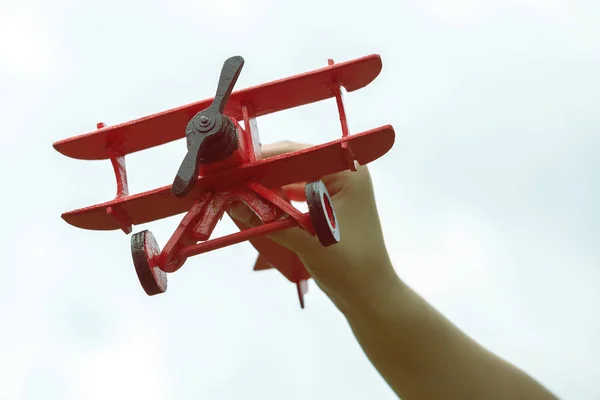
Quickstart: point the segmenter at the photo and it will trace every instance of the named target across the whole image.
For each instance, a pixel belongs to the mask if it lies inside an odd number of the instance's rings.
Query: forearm
[[[426,399],[556,399],[547,390],[523,372],[483,348],[464,334],[399,279],[390,264],[377,268],[379,275],[363,281],[361,290],[338,288],[336,302],[346,317],[357,339],[371,362],[397,394],[405,400]]]

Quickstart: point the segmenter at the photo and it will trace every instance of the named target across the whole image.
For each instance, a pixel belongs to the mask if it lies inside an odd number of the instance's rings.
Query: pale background
[[[237,89],[321,67],[329,57],[342,61],[376,52],[382,55],[385,69],[373,85],[345,97],[353,133],[391,122],[398,131],[394,150],[371,166],[388,245],[397,271],[405,280],[473,338],[524,369],[565,399],[600,399],[599,193],[600,3],[573,0],[451,1],[201,1],[0,1],[0,91],[2,211],[2,291],[0,295],[0,399],[394,399],[393,395],[365,358],[341,315],[312,283],[305,311],[299,309],[294,287],[275,272],[252,273],[255,252],[247,243],[195,258],[171,278],[167,294],[149,299],[139,286],[129,255],[129,238],[121,233],[77,230],[60,220],[61,212],[112,198],[115,188],[110,163],[70,160],[54,151],[51,142],[93,129],[98,121],[115,124],[213,95],[222,61],[237,53],[247,59]],[[263,143],[286,139],[318,143],[336,138],[339,132],[334,100],[259,119]],[[133,193],[171,182],[186,148],[183,140],[127,158]],[[163,246],[179,219],[174,218],[148,225]],[[216,233],[230,232],[234,227],[226,218]]]

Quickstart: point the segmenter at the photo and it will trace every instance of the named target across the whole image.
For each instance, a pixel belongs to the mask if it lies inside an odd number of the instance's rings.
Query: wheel
[[[321,180],[305,184],[305,194],[313,227],[320,242],[324,246],[330,246],[340,241],[340,231],[339,226],[332,204],[330,196],[326,187]]]
[[[148,230],[144,230],[133,235],[131,239],[131,249],[134,266],[141,285],[145,292],[150,296],[160,294],[165,292],[167,288],[167,274],[158,267],[157,262],[160,253],[160,249],[152,233]]]

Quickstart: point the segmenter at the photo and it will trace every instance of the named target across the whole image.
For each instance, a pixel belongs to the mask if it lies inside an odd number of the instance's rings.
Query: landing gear
[[[131,249],[133,261],[137,275],[144,291],[150,296],[163,293],[167,290],[167,274],[159,268],[158,261],[160,254],[160,248],[151,232],[146,229],[133,235],[131,239]]]
[[[167,244],[161,258],[161,250],[152,233],[146,230],[134,234],[131,239],[131,247],[132,257],[136,272],[141,285],[147,295],[152,296],[163,293],[167,290],[167,271],[173,272],[168,267],[172,267],[175,259],[171,259],[168,255],[186,257],[211,250],[199,248],[211,241],[196,245],[196,240],[183,240],[181,236],[187,232],[188,222],[193,229],[198,222],[183,220],[187,223],[182,223],[175,236],[175,244]],[[309,211],[309,215],[313,229],[320,243],[324,246],[330,246],[340,242],[340,233],[339,224],[334,211],[329,193],[323,182],[319,180],[305,184],[305,193]],[[239,232],[228,237],[219,238],[212,241],[213,249],[225,246],[226,242],[235,243],[245,240],[251,237],[238,239],[245,232]],[[306,291],[306,282],[296,282],[301,304],[304,307],[303,296]],[[254,236],[264,234],[268,232],[255,232]],[[272,221],[273,224],[281,224],[281,221]],[[196,236],[192,235],[191,238],[197,239],[197,231]],[[222,243],[216,244],[219,239]],[[209,233],[205,235],[208,239]],[[178,265],[176,269],[182,265]]]
[[[320,242],[324,246],[330,246],[340,241],[340,231],[338,222],[332,205],[331,198],[324,183],[320,180],[305,184],[305,194],[313,227]]]

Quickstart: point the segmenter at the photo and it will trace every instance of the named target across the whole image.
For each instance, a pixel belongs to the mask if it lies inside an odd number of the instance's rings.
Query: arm
[[[485,349],[467,336],[400,280],[391,263],[385,246],[372,189],[347,194],[362,207],[356,207],[337,192],[332,200],[342,226],[348,228],[342,232],[342,243],[327,249],[317,248],[304,252],[303,260],[321,287],[345,316],[353,332],[368,358],[398,396],[405,400],[436,399],[523,399],[534,400],[557,399],[551,393],[522,371]],[[363,169],[364,176],[355,176],[371,186],[367,171]]]
[[[341,231],[341,242],[331,247],[322,247],[316,239],[295,227],[269,236],[274,240],[298,254],[316,282],[345,316],[359,343],[374,366],[397,394],[405,400],[456,399],[507,399],[548,400],[556,398],[528,375],[480,346],[458,329],[400,280],[393,267],[386,250],[369,173],[365,167],[360,167],[357,172],[345,172],[321,178],[330,193]],[[263,157],[299,150],[307,145],[285,142],[262,147]],[[240,204],[229,212],[232,217],[251,226],[260,223],[250,210]],[[303,184],[295,184],[283,189],[292,200],[302,200]]]
[[[346,305],[344,313],[357,339],[369,359],[395,392],[405,400],[418,399],[556,399],[552,394],[523,372],[485,349],[472,340],[434,309],[421,297],[398,279],[388,260],[382,257],[382,269],[390,271],[385,275],[380,275],[368,283],[369,291],[360,295],[348,293],[342,297]]]

